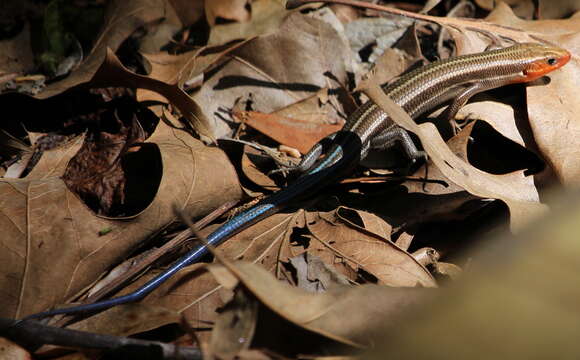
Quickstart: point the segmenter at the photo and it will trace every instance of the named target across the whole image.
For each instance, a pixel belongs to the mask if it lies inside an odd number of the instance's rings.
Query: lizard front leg
[[[418,149],[409,134],[406,130],[396,125],[389,126],[390,127],[371,139],[369,149],[376,150],[387,150],[399,144],[413,165],[417,160],[426,158],[426,153]],[[363,154],[363,160],[366,154]]]

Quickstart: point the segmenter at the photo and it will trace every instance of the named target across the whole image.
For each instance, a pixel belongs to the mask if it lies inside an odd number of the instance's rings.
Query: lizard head
[[[520,82],[528,82],[539,78],[565,65],[571,59],[571,54],[566,50],[552,45],[536,44],[529,43],[527,44],[522,44],[525,59],[524,68],[522,72],[523,76]]]

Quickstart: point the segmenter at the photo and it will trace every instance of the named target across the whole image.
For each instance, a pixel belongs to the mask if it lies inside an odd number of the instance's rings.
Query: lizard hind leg
[[[333,143],[337,133],[334,133],[329,135],[322,139],[311,148],[308,153],[303,156],[299,164],[289,167],[282,167],[278,169],[270,171],[267,175],[271,175],[277,173],[292,173],[303,174],[307,172],[316,162],[319,158],[329,150]]]

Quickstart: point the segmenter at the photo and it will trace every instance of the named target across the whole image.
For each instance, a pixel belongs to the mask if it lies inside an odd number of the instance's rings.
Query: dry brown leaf
[[[539,19],[553,19],[567,17],[579,10],[580,10],[580,3],[576,0],[544,0],[539,2]],[[510,6],[516,15],[522,18],[531,19],[534,14],[534,0],[504,0],[505,3]],[[497,3],[495,0],[475,0],[477,5],[489,11],[493,10]]]
[[[174,9],[184,27],[188,27],[196,22],[204,16],[204,0],[168,0]]]
[[[539,12],[539,19],[550,19],[565,18],[570,16],[580,10],[580,2],[573,0],[564,0],[548,1],[544,0],[539,2],[540,3]]]
[[[361,16],[360,12],[355,8],[351,6],[342,5],[336,4],[329,4],[328,6],[336,15],[340,22],[344,24],[360,18]],[[314,3],[313,6],[317,6]]]
[[[468,104],[460,112],[460,116],[464,114],[471,119],[481,119],[468,124],[460,134],[464,137],[461,149],[454,149],[452,145],[453,138],[448,144],[456,154],[466,154],[463,158],[482,170],[496,174],[503,174],[517,170],[524,169],[535,176],[521,179],[527,183],[533,180],[536,188],[541,192],[544,188],[542,181],[544,173],[537,173],[541,170],[545,169],[543,161],[537,156],[539,152],[535,144],[529,127],[524,125],[527,121],[526,114],[517,111],[511,106],[502,103],[487,101]]]
[[[521,129],[516,126],[516,124],[519,120],[515,120],[516,115],[513,107],[497,101],[486,101],[473,102],[466,105],[459,110],[457,118],[468,118],[482,120],[488,123],[497,131],[506,137],[524,147],[525,145],[524,137],[528,135]]]
[[[413,234],[417,227],[430,222],[460,221],[465,219],[484,206],[486,202],[473,203],[473,200],[479,198],[465,191],[436,194],[423,193],[420,185],[422,180],[406,182],[404,186],[412,185],[420,189],[416,192],[408,192],[403,186],[397,187],[392,190],[380,195],[376,195],[364,198],[366,209],[387,218],[392,225],[400,227],[404,230]],[[395,243],[403,249],[407,249],[413,236],[407,235],[402,238],[398,237]],[[445,189],[444,184],[438,183],[440,189]],[[436,169],[432,165],[429,169]],[[433,241],[439,240],[435,238]]]
[[[518,16],[522,18],[531,19],[534,15],[535,6],[534,5],[534,0],[505,0],[501,2],[503,2],[512,8],[512,11]],[[494,0],[475,0],[476,4],[486,10],[492,11],[497,4]]]
[[[181,317],[178,313],[162,307],[157,307],[145,304],[126,304],[109,309],[105,312],[93,316],[89,319],[83,320],[68,327],[75,330],[120,336],[126,336],[151,330],[172,323],[179,323]]]
[[[411,245],[414,235],[412,235],[406,232],[402,232],[404,233],[400,234],[396,241],[396,245],[403,250],[408,251],[408,250]]]
[[[212,333],[210,345],[210,353],[220,359],[234,359],[236,354],[244,350],[248,350],[255,332],[258,318],[258,303],[251,297],[246,296],[243,292],[235,292],[233,298],[222,311],[215,323]]]
[[[104,22],[100,33],[90,54],[88,54],[83,62],[68,76],[62,80],[53,83],[49,85],[41,92],[35,96],[36,98],[45,99],[61,93],[72,87],[91,81],[93,77],[105,59],[108,49],[116,51],[125,39],[138,28],[163,17],[167,3],[163,0],[137,0],[133,1],[115,0],[109,2],[107,8]]]
[[[352,50],[357,54],[363,49],[367,49],[372,50],[368,58],[368,62],[373,63],[388,49],[390,49],[402,36],[406,32],[408,27],[412,25],[413,21],[399,17],[390,17],[366,17],[355,20],[345,25],[345,35],[349,40]]]
[[[272,159],[269,154],[265,154],[260,150],[252,146],[245,144],[243,147],[243,151],[240,166],[240,170],[243,174],[251,183],[256,185],[265,190],[272,191],[278,191],[280,188],[273,179],[267,176],[268,169],[271,169]],[[246,193],[253,197],[263,195],[245,185],[244,189]],[[223,140],[221,144],[227,143],[227,140]]]
[[[274,354],[270,353],[266,351],[254,349],[249,349],[251,350],[241,350],[241,351],[237,353],[237,358],[235,359],[242,360],[273,360],[279,358]]]
[[[271,270],[277,268],[279,259],[284,257],[280,254],[288,243],[293,229],[304,226],[304,211],[301,210],[295,213],[284,213],[276,214],[262,221],[248,229],[233,237],[220,247],[218,251],[230,259],[236,259],[255,262],[260,264],[265,268]]]
[[[275,279],[270,273],[259,266],[243,262],[239,262],[227,265],[230,275],[214,270],[218,265],[211,266],[210,270],[218,281],[231,284],[231,275],[235,276],[245,288],[263,304],[275,313],[290,322],[300,327],[347,345],[358,347],[370,346],[377,338],[378,330],[388,324],[395,325],[398,318],[402,313],[416,305],[425,296],[429,296],[431,291],[424,289],[393,288],[371,285],[364,285],[356,287],[337,287],[323,293],[312,293],[290,286]]]
[[[327,263],[337,265],[342,263],[356,271],[360,269],[376,277],[380,284],[392,286],[412,286],[435,287],[436,283],[430,273],[409,253],[401,249],[387,238],[382,237],[355,224],[349,220],[341,216],[341,212],[347,212],[340,209],[336,213],[320,214],[309,214],[307,225],[308,229],[320,244],[311,244],[309,251],[316,251],[315,254]],[[381,220],[374,216],[366,213],[366,218],[375,217],[375,222]]]
[[[330,100],[332,99],[328,88],[323,88],[313,95],[272,112],[272,114],[305,121],[318,124],[332,124],[343,123],[344,119],[340,116]],[[356,109],[356,105],[351,97],[348,96],[344,104],[345,110],[348,114]]]
[[[179,35],[184,26],[179,15],[176,13],[175,9],[171,4],[169,0],[165,0],[166,3],[164,15],[162,20],[153,23],[145,27],[146,32],[143,36],[139,37],[138,47],[138,51],[142,53],[155,53],[160,51],[167,46],[175,42],[174,37]]]
[[[32,169],[26,177],[27,180],[36,180],[49,179],[57,176],[61,176],[65,171],[69,160],[79,151],[83,144],[85,138],[84,135],[76,137],[56,148],[44,152],[40,160]],[[37,133],[28,133],[34,146],[39,136]]]
[[[319,140],[341,129],[342,125],[319,124],[288,118],[273,114],[265,114],[257,112],[236,112],[232,115],[239,121],[266,135],[281,144],[283,144],[299,150],[302,154],[306,154]]]
[[[26,24],[20,33],[14,37],[9,39],[4,39],[0,41],[0,79],[1,79],[4,74],[15,73],[23,74],[32,70],[34,66],[34,58],[30,43],[30,29],[28,24]],[[0,80],[0,85],[3,81]]]
[[[461,275],[462,275],[463,271],[460,267],[454,264],[443,262],[436,262],[434,265],[434,272],[441,275],[447,276],[451,279],[454,280],[458,280]]]
[[[31,354],[26,350],[20,346],[7,339],[3,337],[0,337],[0,358],[8,360],[31,360],[32,358]]]
[[[216,23],[216,18],[238,22],[246,22],[251,18],[252,14],[251,8],[252,0],[204,0],[206,16],[209,26],[214,26]]]
[[[337,82],[324,75],[329,72],[342,84],[346,83],[350,51],[333,28],[321,21],[296,13],[288,17],[276,33],[259,37],[249,41],[228,55],[229,59],[215,74],[204,83],[200,91],[194,95],[194,99],[202,109],[214,129],[215,136],[219,138],[231,133],[227,121],[232,121],[229,111],[238,103],[251,105],[252,110],[268,113],[289,105],[309,96],[321,89],[335,87]],[[331,102],[337,108],[341,108],[340,103],[332,97]]]
[[[206,0],[206,10],[208,17],[208,22],[213,25],[210,31],[208,42],[209,45],[221,45],[237,39],[248,39],[256,36],[268,34],[275,32],[279,29],[280,25],[290,12],[285,9],[284,5],[284,1],[276,0],[256,0],[251,2],[251,14],[246,8],[244,3],[249,3],[249,0]],[[219,13],[225,14],[229,12],[232,19],[239,22],[216,25],[215,22],[216,15],[215,10],[219,11],[218,16],[224,18]],[[208,4],[212,4],[212,8],[207,8]],[[228,19],[227,14],[225,18]]]
[[[378,82],[382,84],[390,80],[403,73],[404,70],[408,69],[411,64],[409,57],[405,55],[405,53],[397,49],[390,48],[377,58],[372,71]]]
[[[244,42],[240,42],[231,46],[213,47],[204,47],[193,51],[187,52],[177,55],[173,55],[165,53],[145,54],[143,55],[152,68],[148,77],[183,89],[184,83],[191,81],[203,82],[202,78],[198,80],[209,67],[216,64],[220,59],[231,51],[244,44]],[[164,101],[165,98],[153,90],[142,89],[138,89],[136,98],[140,101],[146,101],[150,100],[157,101]]]
[[[492,124],[497,126],[502,132],[494,133],[498,136],[490,139],[491,135],[487,133],[481,134],[486,130],[485,126],[486,122],[477,120],[468,124],[456,135],[447,141],[447,145],[453,153],[464,161],[469,163],[469,158],[480,156],[498,156],[492,160],[498,167],[510,161],[513,154],[505,152],[502,159],[492,147],[499,146],[499,136],[503,141],[503,136],[511,136],[510,140],[523,146],[523,141],[515,126],[513,109],[509,106],[492,102],[482,102],[467,105],[463,111],[470,117],[480,119],[491,119]],[[462,187],[449,181],[437,166],[433,166],[433,162],[429,161],[426,165],[415,172],[414,176],[420,178],[427,172],[431,182],[409,181],[404,184],[411,193],[424,193],[430,195],[436,195],[456,193],[464,191]],[[538,194],[533,185],[533,178],[514,176],[514,182],[519,178],[523,186],[529,186],[529,196],[538,198]],[[485,154],[469,154],[470,144],[475,144],[478,149],[487,149]],[[466,194],[465,201],[472,200],[473,196]],[[490,172],[497,173],[495,170]]]
[[[206,214],[226,201],[239,197],[240,193],[234,171],[221,151],[207,147],[183,132],[169,129],[162,122],[149,141],[159,147],[163,168],[163,175],[155,200],[141,213],[128,222],[122,220],[98,218],[73,194],[68,190],[58,175],[30,180],[0,180],[0,192],[3,199],[2,210],[5,215],[0,224],[6,235],[2,240],[2,245],[7,251],[0,252],[0,273],[5,274],[0,285],[0,302],[5,305],[0,316],[18,318],[31,313],[38,312],[62,303],[98,278],[103,272],[122,259],[140,242],[174,220],[173,206],[176,204],[194,217]],[[214,181],[207,181],[207,174],[214,174]],[[105,228],[110,230],[106,235],[98,236]]]
[[[336,286],[343,286],[351,284],[345,276],[341,274],[332,266],[323,262],[323,260],[318,257],[307,252],[304,253],[288,260],[289,262],[294,268],[296,280],[296,286],[310,292],[323,292]]]
[[[357,211],[356,216],[360,217],[360,221],[362,225],[362,227],[370,232],[386,239],[390,239],[393,230],[392,226],[383,219],[371,213],[363,211]],[[345,208],[341,208],[339,211],[348,210]]]
[[[150,54],[146,53],[142,55],[148,63],[150,70],[147,72],[149,77],[172,85],[176,85],[182,77],[183,73],[188,71],[188,67],[195,66],[200,53],[203,51],[203,47],[195,50],[182,53],[176,55],[163,52],[154,53]],[[163,100],[158,93],[148,90],[138,89],[137,94],[138,101],[157,100]]]

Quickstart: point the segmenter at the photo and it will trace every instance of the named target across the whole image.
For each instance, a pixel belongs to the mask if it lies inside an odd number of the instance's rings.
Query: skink
[[[524,43],[501,49],[480,53],[460,56],[435,62],[410,72],[384,88],[385,93],[414,118],[452,99],[452,103],[447,110],[447,116],[451,119],[473,94],[505,85],[532,81],[566,64],[570,58],[570,53],[558,47],[531,43]],[[397,141],[401,142],[410,158],[421,157],[421,152],[416,149],[408,134],[393,124],[388,115],[372,102],[366,102],[349,117],[343,129],[315,146],[297,167],[303,174],[287,187],[273,194],[219,227],[206,238],[209,243],[216,246],[237,233],[286,207],[293,201],[307,195],[349,173],[371,149],[382,149],[390,147]],[[95,303],[53,310],[30,315],[27,319],[47,317],[52,315],[99,311],[121,304],[141,300],[177,272],[185,267],[198,261],[208,253],[207,247],[200,245],[190,251],[167,269],[130,294]]]

